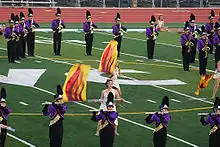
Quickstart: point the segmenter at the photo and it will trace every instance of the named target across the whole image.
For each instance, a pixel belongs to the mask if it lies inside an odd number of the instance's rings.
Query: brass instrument
[[[119,32],[122,37],[125,32],[122,28],[122,26],[120,22],[119,31]]]
[[[20,39],[20,32],[18,37],[16,34],[16,41],[19,41]],[[19,30],[19,25],[18,27],[18,32]]]
[[[190,53],[191,49],[194,45],[194,43],[190,40],[192,40],[192,36],[190,36],[190,38],[186,41],[185,45],[188,47],[188,51],[186,52]]]
[[[26,28],[25,29],[26,25],[24,21],[23,28],[24,32],[24,36],[22,37],[26,37],[28,33],[28,30]]]
[[[7,39],[7,41],[14,41],[17,35],[16,34],[14,31],[15,30],[15,26],[14,25],[10,36],[12,38]]]
[[[92,30],[94,29],[92,21],[90,23],[90,32],[92,35],[94,31]]]
[[[35,27],[34,22],[33,18],[32,17],[31,24],[31,32],[35,32],[36,25]]]
[[[62,20],[60,19],[58,28],[58,32],[59,34],[62,30],[63,29]]]
[[[153,32],[151,36],[153,37],[153,40],[156,40],[157,33],[155,31],[156,28],[154,26],[153,31]]]
[[[196,26],[198,25],[195,25],[194,28],[194,32],[191,34],[195,36],[194,37],[196,40],[198,37],[198,32],[196,30]]]
[[[206,38],[206,41],[204,47],[203,46],[202,51],[206,52],[205,53],[205,58],[209,57],[208,56],[208,51],[210,51],[210,47],[208,47],[208,38]]]

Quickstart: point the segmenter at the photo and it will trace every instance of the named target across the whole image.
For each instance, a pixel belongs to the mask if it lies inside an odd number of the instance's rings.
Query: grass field
[[[138,85],[121,85],[122,93],[122,97],[131,102],[133,104],[122,103],[123,107],[116,106],[120,116],[119,125],[119,130],[120,136],[116,137],[115,143],[115,147],[122,147],[126,146],[133,147],[152,147],[152,129],[155,125],[146,125],[144,119],[147,116],[142,112],[149,111],[157,111],[162,99],[166,95],[177,101],[170,101],[170,110],[184,110],[180,112],[171,112],[172,119],[169,124],[168,129],[168,133],[172,136],[168,136],[167,147],[189,147],[191,146],[208,147],[208,137],[209,127],[202,127],[199,120],[198,112],[208,112],[212,109],[200,110],[195,108],[204,108],[212,106],[210,98],[212,94],[213,81],[211,81],[209,87],[201,91],[200,96],[195,96],[194,93],[200,78],[198,70],[198,61],[190,67],[190,72],[185,72],[182,70],[181,59],[180,36],[176,33],[160,33],[158,38],[155,50],[155,60],[146,60],[146,42],[145,33],[128,33],[124,35],[121,52],[120,63],[121,69],[131,69],[146,72],[150,72],[150,74],[130,73],[124,73],[124,75],[135,78],[139,80],[162,80],[177,79],[187,84],[183,85],[156,86]],[[52,52],[51,33],[36,33],[36,40],[47,43],[36,43],[35,48],[36,57],[23,59],[20,64],[8,64],[6,57],[6,41],[1,35],[0,40],[0,75],[7,76],[9,69],[46,69],[46,72],[42,75],[34,86],[52,92],[56,92],[56,84],[63,84],[65,80],[65,74],[71,66],[69,63],[73,64],[78,62],[91,65],[91,67],[97,69],[102,52],[106,45],[104,42],[108,42],[112,39],[112,35],[105,33],[95,33],[93,45],[93,56],[85,56],[85,45],[71,42],[68,40],[77,40],[84,41],[84,33],[72,33],[68,32],[63,34],[63,39],[61,56],[55,58]],[[7,101],[9,106],[14,112],[9,117],[9,125],[16,128],[16,132],[10,133],[38,147],[49,147],[48,129],[49,119],[40,115],[43,106],[40,104],[45,101],[53,101],[53,96],[47,92],[40,91],[32,87],[27,87],[0,83],[0,87],[6,87],[8,92],[8,97]],[[80,104],[68,103],[68,114],[80,114],[73,116],[65,116],[64,127],[63,147],[99,147],[99,138],[94,135],[96,128],[96,124],[90,120],[90,114],[88,106],[99,108],[99,103],[88,103]],[[101,91],[105,88],[103,84],[92,82],[88,82],[87,93],[87,98],[99,98]],[[26,145],[8,136],[6,144],[7,147],[22,147]],[[209,56],[207,69],[214,70],[213,54]],[[143,28],[145,24],[136,24],[134,25]],[[20,101],[27,103],[28,106],[19,104]],[[33,113],[33,115],[25,116],[26,113]],[[55,60],[64,61],[61,63],[55,62]],[[146,100],[156,101],[156,103],[152,103]],[[45,27],[50,25],[44,23]],[[73,24],[73,26],[81,26],[79,25]],[[132,24],[128,26],[132,29]],[[111,24],[105,24],[107,27]],[[138,113],[132,114],[134,112]]]

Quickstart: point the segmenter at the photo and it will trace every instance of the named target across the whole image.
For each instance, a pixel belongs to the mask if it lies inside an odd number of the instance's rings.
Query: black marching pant
[[[109,123],[106,127],[101,130],[100,131],[100,147],[113,147],[114,141],[114,137],[115,133],[114,130],[114,126],[110,124]]]
[[[59,121],[49,127],[49,133],[50,143],[50,147],[60,147],[62,146],[63,132],[63,120],[60,119]]]
[[[1,129],[0,142],[0,147],[4,147],[5,141],[6,139],[7,129]],[[5,125],[7,125],[7,120],[5,119],[3,119],[1,123]]]
[[[27,35],[27,41],[28,55],[30,56],[34,56],[34,52],[35,42],[35,32],[29,32]]]
[[[8,58],[8,62],[11,63],[15,62],[15,57],[16,53],[15,49],[16,51],[16,41],[15,40],[11,40],[7,42],[7,46]]]
[[[218,130],[209,136],[209,147],[220,147],[220,138],[219,140],[220,136],[220,129],[218,129]]]
[[[56,32],[54,33],[53,34],[53,44],[54,54],[56,55],[60,55],[61,43],[62,37],[62,33],[60,32],[61,33]]]
[[[120,52],[121,46],[122,36],[119,35],[119,36],[114,39],[115,40],[118,42],[117,49],[118,53],[117,57],[120,57]]]
[[[189,71],[189,66],[190,58],[190,54],[187,49],[183,49],[182,54],[182,59],[183,67],[184,71]]]
[[[190,63],[195,63],[196,52],[197,44],[197,40],[196,38],[193,42],[194,45],[192,47],[190,53]]]
[[[207,59],[209,58],[205,57],[205,52],[203,51],[202,50],[199,54],[199,67],[200,75],[205,75],[206,73]]]
[[[92,49],[93,37],[93,33],[91,34],[92,33],[88,33],[86,34],[85,34],[86,48],[86,54],[88,55],[92,55]]]
[[[150,37],[147,41],[147,53],[148,59],[153,59],[154,52],[155,44],[155,40],[151,39]]]
[[[17,42],[16,40],[16,50],[15,48],[16,56],[16,60],[20,60],[21,50],[19,43],[19,39]]]
[[[210,39],[211,45],[209,45],[210,49],[211,50],[207,52],[212,54],[213,52],[213,35],[209,35],[208,37],[209,41]]]
[[[25,58],[26,48],[26,37],[20,37],[19,43],[20,47],[20,54],[21,58]]]
[[[217,69],[217,64],[219,60],[220,62],[220,46],[217,46],[216,50],[215,51],[215,66]]]
[[[163,128],[157,132],[154,133],[153,138],[154,147],[165,147],[166,145],[167,135],[167,131],[165,127]]]

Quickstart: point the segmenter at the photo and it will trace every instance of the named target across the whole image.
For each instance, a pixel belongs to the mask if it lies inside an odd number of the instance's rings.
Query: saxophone
[[[90,32],[92,35],[94,31],[92,30],[94,29],[92,21],[90,23]]]
[[[191,41],[192,39],[192,35],[190,35],[190,37],[185,44],[188,48],[187,52],[190,53],[191,49],[194,45],[195,44]]]
[[[194,27],[194,32],[191,34],[195,36],[194,37],[196,40],[198,37],[198,32],[196,30],[196,24]]]
[[[208,38],[206,38],[206,41],[204,47],[203,46],[202,51],[206,52],[205,53],[205,58],[209,57],[208,56],[208,52],[210,49],[210,47],[208,47]]]
[[[16,28],[18,28],[19,36],[16,35],[16,41],[19,41],[20,39],[20,37],[19,26]]]
[[[156,28],[154,26],[153,31],[153,32],[151,36],[153,37],[153,40],[156,40],[156,37],[157,33],[155,31]]]
[[[121,22],[119,27],[120,31],[119,32],[122,37],[124,33],[124,30],[122,28]]]
[[[24,32],[24,36],[22,37],[26,37],[28,32],[29,31],[25,28],[26,26],[25,22],[24,21],[23,28]]]
[[[32,18],[31,23],[31,32],[35,32],[35,30],[36,26],[34,24],[34,20]]]
[[[62,20],[60,18],[58,29],[58,33],[60,33],[61,32],[63,28],[62,24]]]

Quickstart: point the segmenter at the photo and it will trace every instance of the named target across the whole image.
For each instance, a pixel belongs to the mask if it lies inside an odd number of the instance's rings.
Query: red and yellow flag
[[[79,64],[74,64],[69,71],[65,82],[63,88],[63,100],[64,102],[77,101],[86,101],[86,91],[87,81],[88,73],[91,67],[89,65]]]
[[[200,82],[195,93],[197,95],[199,95],[199,93],[202,88],[206,88],[207,87],[209,82],[212,78],[214,74],[211,74],[207,75],[201,76]]]
[[[116,65],[118,52],[117,49],[118,42],[114,40],[111,40],[110,42],[105,49],[102,54],[101,61],[100,59],[99,71],[101,72],[105,72],[111,74],[112,74],[114,70]]]

